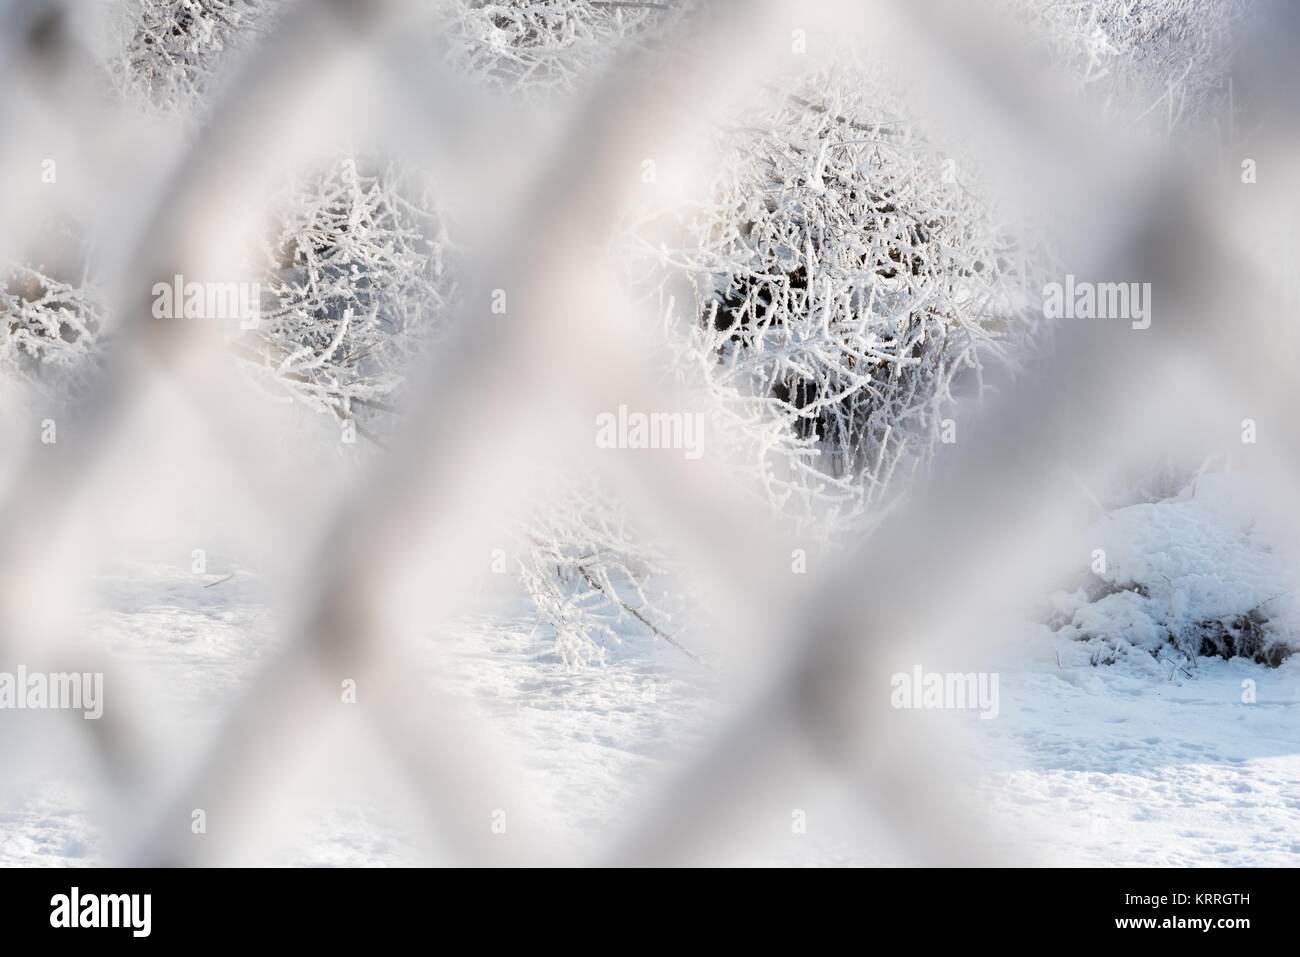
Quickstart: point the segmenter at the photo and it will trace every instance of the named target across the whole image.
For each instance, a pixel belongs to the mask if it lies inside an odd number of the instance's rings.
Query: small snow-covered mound
[[[1168,648],[1178,657],[1193,660],[1196,656],[1245,657],[1275,666],[1300,646],[1300,609],[1295,600],[1294,561],[1281,518],[1268,512],[1269,496],[1260,494],[1256,483],[1242,473],[1203,475],[1178,496],[1161,502],[1136,505],[1114,511],[1092,530],[1100,551],[1094,553],[1093,578],[1076,589],[1051,595],[1053,617],[1049,623],[1064,636],[1096,644],[1094,663],[1108,662],[1137,648],[1158,657]]]

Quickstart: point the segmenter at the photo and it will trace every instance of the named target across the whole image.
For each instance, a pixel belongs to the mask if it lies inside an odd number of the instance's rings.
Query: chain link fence
[[[418,35],[408,4],[331,0],[296,4],[227,78],[217,105],[191,143],[162,144],[100,106],[78,41],[91,15],[77,5],[30,1],[0,6],[0,243],[11,256],[54,216],[113,221],[106,309],[119,323],[86,393],[53,412],[15,415],[0,523],[0,652],[37,670],[108,673],[108,706],[99,722],[73,715],[69,734],[5,745],[63,748],[91,770],[97,824],[111,832],[109,860],[135,864],[238,863],[293,771],[320,761],[341,721],[386,752],[402,772],[419,820],[451,862],[668,864],[738,860],[748,840],[807,804],[808,780],[827,778],[912,861],[943,864],[1021,861],[1021,852],[988,832],[949,724],[890,708],[890,675],[921,662],[987,662],[1013,614],[1080,558],[1067,545],[1096,515],[1086,490],[1103,487],[1156,443],[1203,458],[1223,447],[1243,417],[1260,422],[1270,438],[1239,453],[1238,464],[1295,476],[1300,460],[1288,413],[1294,406],[1294,214],[1295,66],[1285,54],[1300,20],[1284,3],[1261,8],[1231,70],[1237,130],[1223,132],[1214,161],[1189,162],[1186,142],[1151,138],[1056,96],[1000,4],[712,2],[647,27],[650,39],[592,86],[563,99],[548,140],[517,143],[508,112],[446,65],[409,55]],[[667,169],[723,115],[765,87],[797,34],[823,39],[845,31],[869,35],[915,78],[917,99],[942,124],[978,127],[986,159],[1017,184],[1024,206],[1066,226],[1059,258],[1079,277],[1151,284],[1150,326],[1065,322],[987,396],[958,407],[958,435],[859,548],[804,575],[790,575],[791,539],[742,496],[722,460],[608,455],[623,492],[663,524],[713,601],[714,643],[739,657],[721,726],[690,761],[658,779],[632,813],[580,854],[527,827],[493,828],[496,813],[528,805],[514,768],[423,679],[403,635],[449,621],[478,585],[508,505],[526,500],[545,466],[599,458],[586,425],[616,407],[682,408],[666,358],[644,345],[658,318],[618,286],[604,239],[638,189],[645,156]],[[231,340],[201,324],[154,320],[155,286],[177,276],[221,275],[259,227],[275,170],[300,165],[338,135],[367,138],[426,163],[473,225],[455,329],[412,379],[403,425],[364,474],[309,493],[329,506],[310,520],[290,504],[316,477],[265,467],[298,442],[246,398],[224,362]],[[224,457],[203,467],[233,475],[244,496],[228,507],[245,523],[267,522],[285,588],[269,643],[216,729],[182,758],[154,750],[169,714],[122,690],[149,683],[70,615],[72,585],[106,556],[83,503],[130,448],[168,442],[167,429],[140,425],[141,407],[168,400],[186,406]],[[163,474],[133,482],[129,467],[111,487],[129,521],[145,514]],[[1261,172],[1253,193],[1238,175],[1247,158]],[[352,682],[358,703],[340,718],[340,689]],[[45,158],[58,159],[57,185],[39,182]],[[44,419],[56,422],[58,441],[37,443]],[[506,316],[491,313],[497,290],[510,297]],[[195,833],[196,808],[217,827]]]

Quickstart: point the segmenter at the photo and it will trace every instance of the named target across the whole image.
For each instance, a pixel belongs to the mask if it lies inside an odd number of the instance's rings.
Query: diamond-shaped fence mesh
[[[38,399],[14,389],[0,529],[0,657],[35,671],[106,674],[105,716],[21,726],[3,745],[15,790],[30,757],[73,768],[106,860],[129,863],[235,863],[307,819],[291,795],[351,787],[371,771],[339,745],[382,754],[408,815],[398,828],[437,860],[472,863],[736,861],[754,837],[783,830],[823,785],[842,795],[830,842],[851,845],[883,832],[900,859],[952,864],[1026,859],[1028,853],[987,829],[958,734],[946,722],[890,708],[890,675],[919,663],[952,661],[982,672],[1017,611],[1081,558],[1069,549],[1095,513],[1090,495],[1156,444],[1203,458],[1224,448],[1243,417],[1267,424],[1271,439],[1237,453],[1238,465],[1294,477],[1300,460],[1286,415],[1294,405],[1293,159],[1295,70],[1278,39],[1295,40],[1300,19],[1283,5],[1261,9],[1231,63],[1236,131],[1223,131],[1215,162],[1187,162],[1187,145],[1063,97],[1042,77],[1031,38],[1001,4],[855,3],[584,4],[628,16],[638,42],[592,83],[578,83],[541,57],[513,68],[555,72],[547,123],[521,128],[513,106],[466,76],[414,4],[333,0],[293,4],[221,73],[215,104],[181,142],[108,103],[82,44],[100,26],[82,5],[32,1],[0,5],[0,242],[5,259],[24,255],[53,222],[94,223],[107,267],[99,282],[112,332],[78,390]],[[984,162],[1013,187],[1029,218],[1050,219],[1070,274],[1152,287],[1151,324],[1066,322],[1025,349],[1018,368],[954,407],[960,436],[914,474],[859,548],[821,553],[810,574],[789,573],[799,536],[774,522],[767,503],[742,495],[723,455],[609,453],[594,446],[589,424],[612,409],[687,409],[656,309],[625,291],[608,235],[645,188],[645,159],[708,181],[692,150],[727,116],[754,102],[801,51],[792,36],[825,44],[846,34],[884,48],[936,125],[977,131]],[[536,500],[548,470],[594,463],[678,551],[709,612],[708,646],[728,664],[695,670],[725,684],[724,706],[686,758],[654,765],[613,820],[581,822],[582,843],[529,823],[528,750],[496,740],[491,723],[465,721],[452,686],[425,680],[446,647],[411,638],[448,628],[479,588],[514,510]],[[363,468],[322,466],[281,405],[266,406],[230,360],[251,338],[227,326],[156,319],[157,285],[182,276],[228,276],[264,229],[274,183],[340,139],[363,140],[420,165],[463,228],[448,327],[412,368],[395,427]],[[124,527],[138,537],[162,511],[192,498],[262,552],[279,586],[245,661],[209,658],[193,666],[234,672],[212,721],[176,739],[173,710],[203,687],[150,687],[162,671],[84,628],[82,582],[113,557]],[[100,624],[153,609],[128,591],[89,597]],[[199,627],[247,629],[199,601]],[[1261,171],[1258,191],[1243,191],[1238,173],[1245,151]],[[57,181],[40,181],[46,159],[57,160]],[[1175,115],[1172,89],[1151,108]]]

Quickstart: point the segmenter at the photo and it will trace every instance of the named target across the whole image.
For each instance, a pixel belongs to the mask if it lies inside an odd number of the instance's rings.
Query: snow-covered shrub
[[[1002,0],[1008,13],[1028,27],[1027,36],[1036,37],[1042,51],[1074,78],[1079,94],[1092,110],[1120,120],[1137,121],[1153,132],[1170,133],[1177,129],[1219,118],[1230,108],[1230,58],[1233,33],[1252,12],[1252,0],[1092,0],[1064,3],[1042,3],[1037,0]]]
[[[0,268],[0,373],[9,385],[36,397],[64,399],[79,392],[95,369],[106,331],[106,318],[102,295],[95,282],[91,252],[76,223],[60,222],[44,228],[36,245],[47,254],[35,253],[27,262],[14,262]]]
[[[1094,644],[1098,663],[1137,651],[1194,663],[1196,656],[1243,657],[1275,666],[1300,647],[1300,607],[1294,599],[1295,584],[1288,569],[1293,567],[1269,522],[1258,520],[1258,502],[1247,476],[1237,473],[1205,474],[1174,499],[1131,506],[1111,513],[1092,533],[1104,553],[1104,567],[1078,588],[1051,596],[1054,614],[1049,623],[1061,636]]]
[[[851,58],[816,65],[762,91],[703,151],[716,174],[690,199],[649,189],[626,218],[617,242],[631,288],[665,316],[678,380],[706,401],[712,454],[736,467],[738,489],[750,490],[810,548],[853,545],[941,442],[956,393],[978,393],[983,362],[1009,359],[1030,334],[1023,304],[1029,266],[1025,244],[990,209],[974,161],[954,157],[926,137],[896,77],[850,69]],[[598,497],[591,508],[559,511],[549,524],[543,548],[530,551],[525,580],[570,648],[581,635],[591,644],[618,636],[610,620],[662,634],[668,605],[677,620],[692,620],[691,599],[676,593],[651,604],[677,576],[670,555],[639,555],[640,538],[592,534],[598,526],[626,527],[615,500]]]
[[[630,626],[676,645],[692,655],[686,624],[689,596],[673,578],[674,564],[636,524],[628,509],[592,475],[554,474],[537,492],[536,507],[522,527],[515,560],[519,576],[542,620],[554,630],[557,654],[570,666],[604,661],[606,645],[620,641],[620,630]]]
[[[271,229],[263,244],[266,267],[262,275],[262,320],[254,340],[238,343],[237,353],[268,391],[289,397],[312,409],[355,422],[361,435],[379,442],[390,426],[408,362],[429,343],[445,315],[456,285],[442,258],[448,251],[446,223],[431,192],[418,175],[391,161],[381,164],[345,149],[306,173],[288,177],[274,197],[270,211]]]
[[[463,74],[511,96],[535,100],[575,92],[597,67],[626,52],[628,42],[670,22],[691,6],[688,2],[605,3],[588,0],[456,0],[439,18],[440,32],[450,37],[445,47],[451,63]]]
[[[696,292],[688,367],[702,370],[730,419],[724,433],[749,447],[750,468],[764,480],[777,513],[829,535],[853,532],[887,497],[900,471],[924,466],[941,435],[956,392],[978,392],[981,365],[1026,339],[1028,326],[1023,308],[1027,250],[990,211],[972,162],[958,161],[928,139],[888,83],[836,64],[797,78],[720,136],[720,149],[730,158],[703,203],[677,212],[687,237],[682,248],[658,253],[665,264],[687,274]]]
[[[263,35],[284,5],[282,0],[122,0],[118,28],[123,35],[121,55],[111,62],[112,74],[128,95],[190,120],[197,116],[231,56]]]

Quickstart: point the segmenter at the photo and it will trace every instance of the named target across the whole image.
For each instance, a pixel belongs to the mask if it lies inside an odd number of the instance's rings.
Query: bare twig
[[[644,616],[641,612],[625,603],[618,595],[603,587],[588,571],[585,567],[579,565],[578,570],[589,584],[615,603],[623,610],[646,626],[655,636],[664,640],[678,649],[700,665],[711,670],[715,670],[707,661],[681,644],[678,640],[664,632]]]

